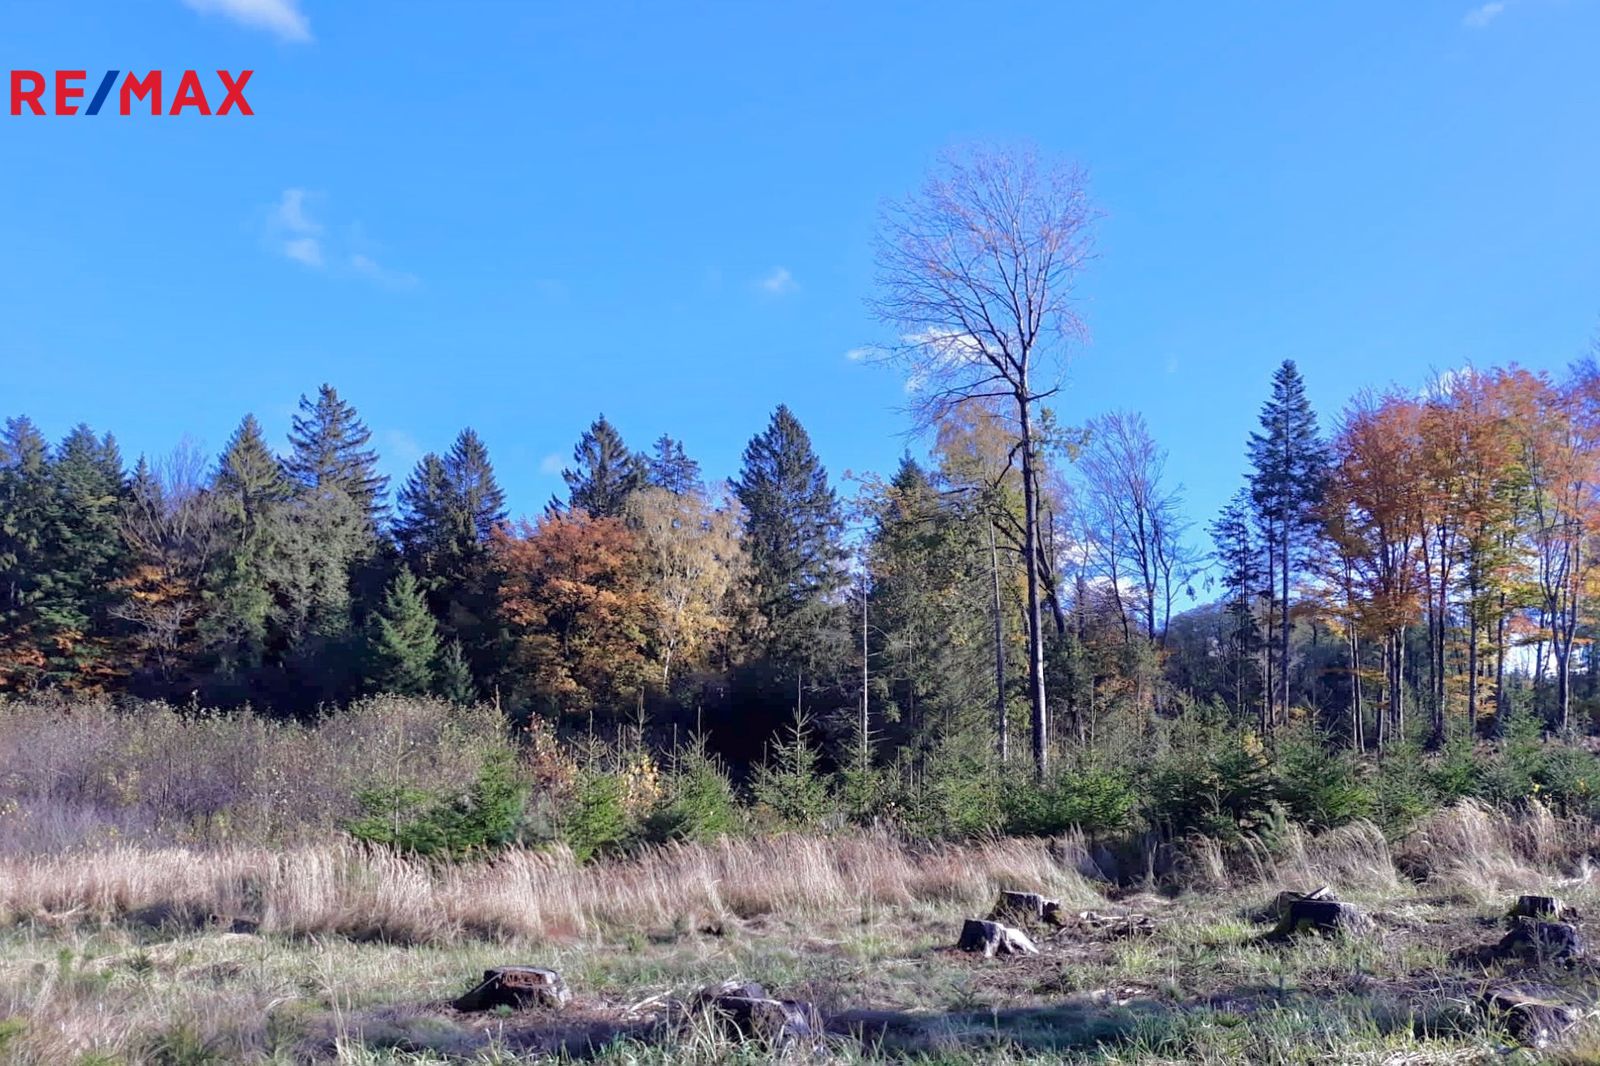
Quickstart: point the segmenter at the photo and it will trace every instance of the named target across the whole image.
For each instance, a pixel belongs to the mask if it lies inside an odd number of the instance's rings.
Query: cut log
[[[1003,891],[988,920],[1046,924],[1059,927],[1062,923],[1060,902],[1037,893],[1025,892]]]
[[[535,1007],[558,1010],[566,1006],[571,999],[571,992],[560,974],[553,970],[526,966],[510,966],[486,970],[482,982],[451,1003],[459,1011],[480,1011],[501,1007],[516,1009]]]
[[[821,1031],[820,1017],[813,1005],[799,1001],[778,999],[769,995],[765,987],[753,982],[730,981],[700,989],[693,1001],[694,1010],[745,1039],[752,1039],[781,1044],[814,1036]]]
[[[957,946],[962,951],[982,951],[986,958],[991,958],[998,954],[1009,955],[1029,955],[1038,953],[1038,949],[1024,933],[1017,929],[996,922],[977,919],[967,919],[964,923]]]
[[[1477,1005],[1489,1020],[1501,1026],[1507,1034],[1521,1044],[1538,1049],[1546,1048],[1580,1020],[1580,1012],[1568,1005],[1535,997],[1514,989],[1490,989],[1481,995]]]
[[[1074,924],[1081,929],[1109,937],[1119,937],[1154,932],[1156,922],[1148,915],[1132,913],[1118,915],[1101,913],[1093,911],[1084,911],[1077,914]]]
[[[1577,911],[1557,897],[1538,895],[1520,895],[1508,913],[1509,918],[1528,918],[1545,921],[1559,921],[1578,917]]]
[[[1524,917],[1513,918],[1512,928],[1493,949],[1493,955],[1503,958],[1512,957],[1536,961],[1576,959],[1583,954],[1582,940],[1577,928],[1567,923],[1541,921]]]
[[[1375,925],[1368,916],[1352,905],[1329,899],[1298,899],[1289,902],[1277,926],[1268,936],[1274,939],[1284,939],[1308,933],[1336,935],[1364,935],[1373,931]]]

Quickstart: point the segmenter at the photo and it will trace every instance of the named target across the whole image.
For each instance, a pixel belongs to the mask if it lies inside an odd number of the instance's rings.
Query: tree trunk
[[[1038,506],[1035,463],[1032,441],[1031,412],[1025,379],[1018,394],[1021,447],[1021,467],[1024,495],[1024,550],[1027,592],[1027,619],[1029,654],[1028,676],[1033,752],[1036,776],[1042,781],[1048,772],[1048,746],[1043,650],[1039,555]]]
[[[1000,762],[1005,765],[1009,759],[1009,735],[1005,683],[1005,667],[1004,631],[1001,593],[1001,585],[994,523],[989,522],[989,544],[991,557],[995,692],[995,722],[997,751]]]

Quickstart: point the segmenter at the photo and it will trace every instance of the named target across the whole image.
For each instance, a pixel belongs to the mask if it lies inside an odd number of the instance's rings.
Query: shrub
[[[1284,732],[1275,746],[1274,785],[1277,797],[1291,819],[1319,830],[1339,827],[1371,814],[1374,806],[1372,790],[1363,780],[1359,761],[1348,751],[1331,749],[1315,728],[1308,724],[1299,724]]]
[[[1205,716],[1198,715],[1173,723],[1164,749],[1155,757],[1146,787],[1146,813],[1150,821],[1175,837],[1197,833],[1226,842],[1259,835],[1273,823],[1274,789],[1269,764],[1259,739],[1252,733],[1238,731],[1216,723]]]
[[[1000,779],[994,760],[982,739],[970,736],[942,737],[928,751],[903,752],[890,779],[894,783],[883,809],[911,835],[932,838],[968,838],[992,833],[1001,826]]]
[[[697,738],[692,746],[680,755],[667,783],[665,801],[648,819],[645,826],[646,838],[654,842],[673,840],[705,841],[732,834],[740,827],[741,818],[731,782],[718,759],[707,752],[702,738]]]
[[[488,752],[473,782],[463,795],[447,796],[405,785],[366,789],[357,795],[364,815],[349,826],[350,832],[359,839],[421,856],[442,855],[461,857],[502,847],[514,841],[526,799],[526,787],[516,778],[513,757],[505,750]]]
[[[616,775],[599,770],[591,769],[580,772],[576,782],[574,803],[562,828],[563,837],[579,861],[586,861],[598,855],[618,848],[625,844],[631,832],[632,823],[628,812],[624,782]]]
[[[1132,827],[1136,796],[1130,776],[1087,762],[1058,769],[1043,787],[1019,774],[1007,778],[1002,800],[1006,832],[1025,835],[1053,835],[1074,829],[1093,835],[1114,834],[1129,831]]]
[[[1423,817],[1437,808],[1438,804],[1420,748],[1414,741],[1407,740],[1396,744],[1379,759],[1374,791],[1374,813],[1381,827],[1391,836],[1404,832]]]
[[[775,742],[771,759],[756,767],[752,787],[759,814],[773,827],[785,829],[804,829],[819,826],[834,809],[827,780],[818,768],[818,753],[810,742],[810,720],[802,716],[790,726],[787,737]]]

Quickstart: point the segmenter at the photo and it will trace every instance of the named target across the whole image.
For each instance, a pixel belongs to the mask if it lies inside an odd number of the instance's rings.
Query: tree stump
[[[692,1005],[695,1010],[746,1039],[757,1039],[779,1044],[815,1036],[821,1029],[820,1016],[811,1004],[793,1000],[781,1000],[771,996],[762,985],[752,982],[731,981],[703,988],[695,996]]]
[[[553,970],[526,966],[510,966],[486,970],[482,982],[451,1003],[459,1011],[480,1011],[501,1007],[517,1009],[536,1007],[559,1010],[571,1001],[571,992],[560,974]]]
[[[1534,997],[1515,989],[1490,989],[1478,999],[1478,1007],[1490,1020],[1496,1022],[1514,1039],[1524,1045],[1539,1049],[1547,1047],[1579,1021],[1580,1015],[1576,1009],[1564,1004]]]
[[[1016,921],[1048,924],[1057,927],[1061,925],[1061,905],[1058,900],[1047,898],[1038,893],[1026,892],[1002,891],[999,900],[990,915],[989,921]]]
[[[997,922],[977,919],[967,919],[964,923],[957,946],[959,950],[971,952],[981,950],[986,958],[991,958],[998,954],[1011,955],[1025,955],[1038,954],[1038,949],[1028,937],[1021,931]]]
[[[1254,915],[1255,920],[1263,922],[1269,921],[1281,922],[1292,904],[1299,901],[1318,900],[1337,901],[1337,897],[1326,884],[1308,892],[1301,892],[1290,890],[1280,891],[1268,906]]]
[[[1306,933],[1340,935],[1363,935],[1373,931],[1375,925],[1370,918],[1352,905],[1329,899],[1309,899],[1304,898],[1289,901],[1277,926],[1268,936],[1273,939],[1285,939]]]
[[[1556,897],[1537,895],[1520,895],[1508,913],[1508,919],[1529,918],[1544,921],[1558,921],[1579,916],[1576,911],[1562,900]]]
[[[1566,923],[1541,921],[1524,917],[1515,917],[1511,929],[1493,949],[1493,954],[1499,958],[1514,957],[1540,962],[1550,960],[1569,960],[1581,956],[1583,949],[1582,939],[1576,927]]]

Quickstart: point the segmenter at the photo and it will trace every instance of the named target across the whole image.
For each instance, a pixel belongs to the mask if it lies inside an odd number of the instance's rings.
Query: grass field
[[[673,847],[628,860],[578,866],[563,854],[514,853],[488,865],[433,868],[341,846],[280,851],[116,851],[0,861],[0,1058],[18,1063],[499,1062],[569,1058],[621,1063],[911,1060],[943,1062],[1411,1062],[1600,1061],[1600,1025],[1585,1019],[1553,1050],[1523,1050],[1471,1004],[1486,987],[1519,984],[1587,1008],[1600,984],[1600,965],[1481,963],[1469,953],[1501,936],[1506,906],[1517,892],[1554,891],[1588,914],[1600,906],[1600,879],[1587,878],[1595,826],[1534,812],[1516,820],[1467,806],[1440,815],[1394,847],[1363,825],[1311,840],[1292,836],[1272,857],[1193,846],[1162,883],[1116,886],[1097,880],[1081,841],[1008,840],[948,848],[914,847],[874,834]],[[1071,911],[1148,914],[1153,930],[1124,936],[1082,927],[1042,938],[1038,957],[987,960],[952,950],[962,918],[983,915],[1003,887],[1058,895]],[[674,1007],[700,986],[736,977],[759,981],[779,995],[814,1002],[827,1022],[827,1036],[778,1048],[739,1039]],[[1372,937],[1266,942],[1253,916],[1277,890],[1325,883],[1368,911],[1379,925]],[[447,1004],[486,968],[514,962],[558,968],[576,993],[567,1011],[454,1012]]]

